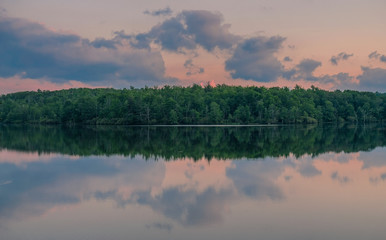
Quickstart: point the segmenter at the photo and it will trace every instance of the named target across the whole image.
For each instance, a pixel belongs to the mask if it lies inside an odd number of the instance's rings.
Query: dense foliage
[[[349,152],[368,151],[379,146],[386,146],[386,129],[384,125],[361,125],[337,126],[333,124],[326,124],[322,125],[303,125],[260,127],[255,126],[239,127],[181,127],[95,126],[80,127],[29,125],[0,125],[0,150],[5,149],[29,152],[48,153],[56,153],[85,156],[96,155],[110,155],[141,156],[148,158],[178,159],[187,157],[197,160],[204,158],[209,160],[213,158],[222,159],[238,159],[242,158],[255,159],[293,155],[297,157],[307,154],[314,156],[326,152]]]
[[[21,92],[0,96],[0,122],[7,123],[88,124],[130,124],[134,125],[145,124],[241,124],[264,123],[302,123],[341,122],[345,121],[357,123],[386,120],[386,94],[354,91],[326,91],[313,87],[307,90],[296,86],[293,90],[286,88],[244,87],[221,85],[215,87],[194,85],[190,87],[167,86],[162,88],[125,89],[121,90],[111,89],[76,89],[53,91]]]

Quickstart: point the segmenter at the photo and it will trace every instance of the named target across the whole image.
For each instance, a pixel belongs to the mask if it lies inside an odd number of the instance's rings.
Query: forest
[[[211,124],[270,124],[329,123],[350,122],[355,123],[382,122],[386,120],[386,93],[361,92],[349,90],[341,91],[328,91],[313,87],[306,89],[297,86],[293,89],[283,88],[248,87],[221,85],[214,87],[208,85],[204,87],[197,85],[186,87],[174,86],[154,87],[119,89],[104,88],[90,89],[86,88],[52,91],[33,91],[13,93],[0,96],[0,123],[36,124],[97,125],[146,125]]]

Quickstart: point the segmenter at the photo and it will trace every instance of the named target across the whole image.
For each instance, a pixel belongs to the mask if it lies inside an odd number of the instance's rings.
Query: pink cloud
[[[0,78],[0,94],[5,94],[23,91],[37,91],[38,89],[43,90],[57,90],[75,88],[91,88],[106,87],[104,86],[94,86],[90,85],[77,81],[72,80],[64,83],[54,83],[44,79],[35,79],[23,78],[18,75],[8,78]]]

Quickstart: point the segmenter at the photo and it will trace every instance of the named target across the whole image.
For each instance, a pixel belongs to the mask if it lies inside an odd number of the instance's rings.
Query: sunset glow
[[[83,87],[111,87],[115,88],[174,85],[185,86],[211,82],[217,84],[293,87],[297,84],[306,88],[312,85],[329,90],[348,89],[386,92],[386,31],[386,19],[383,11],[386,7],[386,2],[379,0],[365,1],[333,0],[323,1],[299,0],[289,2],[282,0],[268,1],[264,0],[239,2],[234,0],[205,2],[201,1],[193,3],[185,1],[172,2],[165,0],[150,3],[136,0],[127,2],[118,0],[111,1],[97,0],[89,4],[71,1],[16,1],[4,0],[0,5],[0,43],[2,55],[0,73],[0,94],[41,89],[50,90]]]

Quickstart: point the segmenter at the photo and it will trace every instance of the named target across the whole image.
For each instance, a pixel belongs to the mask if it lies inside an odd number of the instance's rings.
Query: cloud
[[[281,200],[285,198],[284,194],[281,188],[275,183],[275,179],[276,179],[281,175],[285,168],[285,164],[283,164],[271,158],[268,158],[264,160],[266,161],[256,162],[241,161],[234,163],[235,168],[229,168],[226,173],[227,177],[232,180],[238,192],[246,196],[254,199],[263,200],[267,199],[274,200]]]
[[[386,55],[382,55],[380,54],[376,51],[373,52],[368,55],[369,59],[376,59],[382,62],[385,62],[386,64]]]
[[[321,62],[311,59],[303,59],[302,61],[293,68],[289,70],[285,71],[283,71],[282,76],[287,79],[292,80],[299,80],[314,81],[318,81],[319,79],[320,78],[314,76],[313,73],[316,69],[322,65]]]
[[[196,74],[200,74],[204,73],[204,69],[203,67],[195,66],[197,65],[193,64],[193,60],[191,59],[189,59],[185,61],[184,66],[188,71],[186,73],[187,76],[195,75]]]
[[[278,36],[271,37],[255,37],[247,39],[238,44],[233,54],[225,63],[226,70],[231,72],[231,75],[233,79],[239,78],[247,80],[253,80],[259,82],[268,82],[275,81],[282,73],[283,67],[279,60],[275,57],[275,53],[281,48],[285,38]]]
[[[150,229],[151,228],[156,228],[160,230],[165,230],[170,233],[173,227],[173,225],[172,224],[157,222],[155,222],[155,223],[147,225],[146,224],[146,228]]]
[[[323,75],[319,77],[317,77],[317,81],[319,82],[326,83],[334,83],[335,86],[340,87],[347,88],[351,88],[351,89],[356,85],[352,83],[352,81],[354,78],[355,77],[351,76],[347,73],[346,73],[341,72],[336,74],[330,75]]]
[[[304,59],[293,68],[288,70],[283,71],[282,77],[288,80],[297,81],[303,80],[306,81],[322,83],[326,84],[329,83],[333,83],[337,87],[352,88],[356,86],[352,83],[353,77],[346,73],[341,72],[336,74],[330,75],[328,74],[319,76],[315,76],[314,73],[315,70],[323,64],[319,61],[311,59]]]
[[[7,10],[4,8],[0,7],[0,17],[5,16],[7,14]]]
[[[381,174],[379,177],[370,177],[369,180],[371,183],[377,184],[380,180],[385,181],[386,179],[386,173]]]
[[[360,152],[360,156],[358,159],[363,162],[363,164],[362,169],[377,168],[385,167],[386,165],[385,157],[386,155],[386,148],[382,147],[377,147],[379,148],[376,148],[370,152]]]
[[[284,177],[285,181],[289,182],[290,181],[293,179],[293,176],[288,176],[290,175]]]
[[[360,82],[359,86],[361,90],[371,91],[386,92],[386,69],[382,68],[374,68],[366,67],[362,66],[362,69],[363,73],[357,77],[360,81]]]
[[[310,76],[314,72],[316,68],[320,67],[322,65],[321,62],[311,59],[303,59],[297,66],[297,67],[301,73],[305,74],[306,76]]]
[[[196,44],[192,36],[187,31],[185,27],[181,21],[177,18],[173,18],[165,21],[161,24],[152,28],[152,29],[148,35],[148,37],[153,38],[155,43],[161,45],[163,49],[172,51],[176,51],[181,48],[192,49],[196,48]]]
[[[119,207],[124,207],[131,204],[138,204],[144,206],[148,206],[154,211],[163,215],[185,226],[206,226],[218,223],[223,221],[229,207],[234,201],[238,201],[242,197],[246,197],[258,200],[266,200],[266,199],[279,201],[284,198],[284,194],[281,188],[276,184],[275,180],[282,174],[285,169],[285,165],[281,162],[274,159],[266,159],[266,161],[239,161],[235,162],[234,167],[226,169],[226,175],[234,184],[220,188],[210,185],[204,189],[199,189],[195,187],[191,188],[182,183],[176,186],[168,187],[155,194],[152,189],[138,190],[133,191],[128,197],[118,190],[113,190],[102,192],[97,192],[93,195],[96,199],[101,200],[113,199]]]
[[[350,181],[349,177],[348,176],[344,176],[338,175],[340,174],[336,171],[331,174],[331,179],[339,181],[341,183],[346,183]]]
[[[103,47],[109,49],[117,49],[117,45],[121,45],[120,42],[114,40],[101,38],[98,38],[96,39],[90,43],[93,47],[97,48],[101,48]]]
[[[0,164],[1,189],[0,200],[0,229],[2,224],[17,218],[25,219],[34,216],[38,216],[47,212],[56,207],[64,205],[71,205],[82,201],[95,192],[99,193],[96,199],[102,199],[114,195],[114,191],[103,193],[106,187],[110,189],[118,185],[126,187],[130,184],[138,189],[145,188],[150,185],[157,186],[161,183],[165,173],[165,168],[163,164],[159,164],[155,162],[151,164],[141,157],[131,158],[127,158],[114,156],[106,157],[80,157],[76,159],[67,157],[62,155],[49,156],[49,161],[41,161],[41,156],[35,161],[25,162],[20,165],[14,163],[14,161],[6,161]],[[103,184],[94,184],[101,181],[103,181]],[[115,163],[111,163],[112,159]],[[20,151],[18,155],[20,158]]]
[[[155,26],[148,32],[132,35],[127,35],[122,32],[116,32],[119,37],[129,39],[133,47],[140,48],[150,48],[150,44],[153,43],[160,45],[162,49],[175,52],[184,49],[192,50],[200,46],[208,51],[212,51],[216,48],[223,49],[231,48],[241,37],[234,35],[229,32],[230,24],[223,24],[223,18],[221,14],[203,10],[193,10],[191,11],[183,11],[175,17],[169,18]]]
[[[321,174],[322,172],[315,167],[312,163],[308,162],[300,164],[299,168],[299,172],[302,176],[310,178]]]
[[[214,13],[209,11],[201,10],[199,11],[183,11],[180,16],[184,20],[187,27],[187,31],[194,37],[196,43],[200,45],[207,50],[210,51],[217,47],[221,49],[228,49],[241,38],[229,32],[230,24],[223,24],[223,16],[219,13]]]
[[[348,54],[344,52],[339,53],[337,56],[332,56],[330,60],[331,64],[336,65],[338,65],[338,62],[345,60],[346,60],[354,55],[352,54]]]
[[[380,176],[382,180],[386,180],[386,173],[382,173],[384,174],[380,174],[382,175]]]
[[[163,50],[173,51],[175,52],[183,48],[186,49],[196,49],[196,44],[191,34],[189,34],[186,28],[179,18],[174,17],[170,18],[155,26],[148,32],[135,35],[126,35],[122,32],[117,32],[119,37],[129,39],[131,45],[136,48],[143,49],[150,49],[150,44],[153,42],[161,46]]]
[[[173,12],[170,7],[165,7],[165,8],[152,11],[147,10],[143,12],[144,14],[154,16],[168,16],[172,15]]]
[[[295,77],[295,76],[297,72],[295,68],[291,68],[293,69],[285,70],[282,72],[282,77],[288,80],[289,80]]]
[[[378,51],[373,51],[375,52],[372,52],[368,55],[369,59],[377,59],[380,55],[380,54],[376,52]]]
[[[119,40],[117,41],[122,42],[126,40],[129,41],[130,45],[135,48],[138,49],[145,49],[150,50],[150,45],[152,41],[150,38],[148,33],[143,33],[135,35],[130,35],[126,34],[123,30],[119,31],[115,31],[114,33],[115,35],[114,39]]]
[[[118,50],[115,40],[97,39],[91,42],[74,34],[60,33],[49,30],[40,24],[21,19],[9,18],[0,18],[0,51],[2,56],[0,59],[0,77],[6,78],[18,75],[32,79],[46,79],[54,82],[61,83],[73,80],[89,83],[107,82],[112,83],[116,81],[126,82],[126,84],[138,83],[142,81],[149,82],[161,83],[172,81],[164,77],[165,69],[163,58],[159,52],[154,52],[146,50],[132,49],[123,48]]]
[[[178,222],[186,226],[205,226],[223,221],[225,211],[234,197],[234,192],[229,189],[215,190],[214,188],[210,187],[201,192],[194,189],[184,189],[181,187],[174,187],[163,190],[159,195],[153,196],[150,191],[138,191],[133,193],[130,198],[124,202],[125,204],[136,203],[141,205],[150,206],[155,211],[161,213],[165,216]],[[111,198],[120,202],[121,196],[117,195]]]

